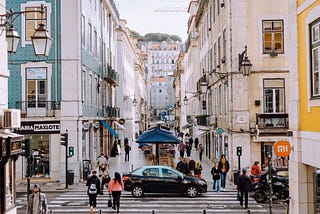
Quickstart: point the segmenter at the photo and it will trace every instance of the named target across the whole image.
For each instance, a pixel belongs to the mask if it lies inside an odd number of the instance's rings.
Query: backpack
[[[91,184],[89,189],[88,192],[90,194],[97,194],[97,191],[96,184],[92,183],[94,184]]]

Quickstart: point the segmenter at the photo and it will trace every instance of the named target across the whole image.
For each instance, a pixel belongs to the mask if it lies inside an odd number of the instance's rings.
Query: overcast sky
[[[127,25],[130,29],[135,31],[144,36],[147,33],[165,33],[180,36],[184,42],[187,37],[187,22],[190,15],[186,12],[155,12],[156,9],[161,8],[183,8],[181,7],[187,8],[190,0],[113,0],[116,4],[120,14],[120,18],[127,20]]]

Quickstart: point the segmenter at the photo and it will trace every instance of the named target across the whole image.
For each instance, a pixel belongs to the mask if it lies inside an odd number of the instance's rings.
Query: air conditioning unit
[[[2,128],[6,129],[10,129],[19,128],[21,127],[21,117],[20,110],[16,109],[6,109],[3,111],[2,122]]]

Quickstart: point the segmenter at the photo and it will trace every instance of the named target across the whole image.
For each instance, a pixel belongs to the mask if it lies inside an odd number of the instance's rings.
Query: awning
[[[120,128],[120,129],[125,130],[126,128],[116,121],[113,122]]]
[[[195,132],[196,137],[197,136],[200,136],[208,132],[209,131],[203,130],[199,130]]]
[[[112,135],[113,135],[117,138],[118,137],[118,133],[117,133],[108,125],[109,124],[104,121],[101,121],[102,125],[106,127]]]
[[[187,129],[193,126],[191,125],[193,124],[187,124],[183,126],[182,125],[182,129]]]

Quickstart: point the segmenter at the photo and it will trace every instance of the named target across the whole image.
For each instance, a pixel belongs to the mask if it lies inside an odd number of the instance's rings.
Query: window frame
[[[282,19],[275,19],[273,20],[262,20],[262,46],[263,54],[271,54],[273,53],[282,54],[285,52],[284,47],[284,20]],[[268,30],[265,30],[265,27],[264,27],[267,22],[271,22],[272,23],[271,26],[274,26],[275,21],[276,22],[280,22],[281,24],[281,30],[272,29]],[[275,40],[275,33],[280,33],[281,31],[281,39],[282,47],[280,50],[276,50],[275,45],[276,47]],[[265,42],[266,44],[265,38],[265,34],[267,33],[271,33],[271,50],[266,50],[266,47]]]
[[[320,18],[319,18],[309,24],[309,28],[310,42],[309,44],[310,48],[310,84],[311,82],[310,88],[310,92],[311,98],[316,99],[320,99]],[[317,36],[317,40],[314,39],[314,35],[315,37],[313,30],[317,27],[318,29]],[[315,75],[319,76],[318,77],[317,84],[315,81]],[[315,67],[315,60],[317,63],[317,70]],[[316,60],[314,54],[317,53]]]
[[[263,112],[266,114],[279,114],[286,113],[286,98],[285,83],[285,79],[283,78],[267,78],[263,79]],[[266,90],[272,90],[272,112],[267,112],[266,102]],[[279,91],[281,94],[281,89],[283,92],[283,111],[276,111],[277,107],[279,109],[281,108],[280,103],[279,101],[277,105],[276,98],[276,91]],[[267,80],[271,80],[275,81],[278,80],[282,80],[283,84],[283,86],[266,86],[266,81],[269,81]],[[279,98],[281,98],[280,96]],[[277,106],[278,105],[280,106]]]

